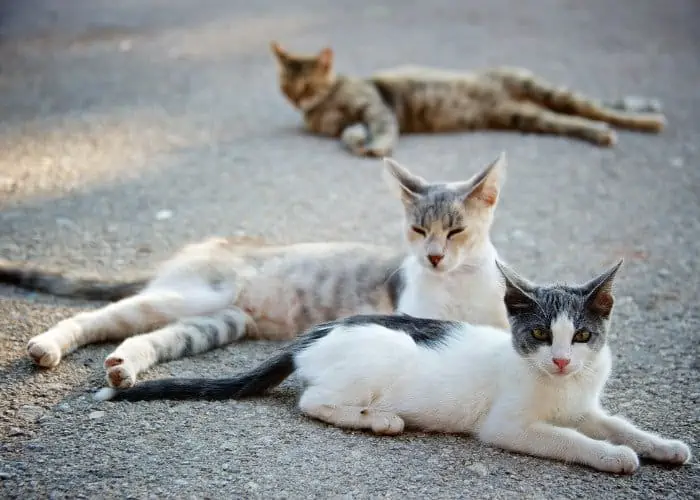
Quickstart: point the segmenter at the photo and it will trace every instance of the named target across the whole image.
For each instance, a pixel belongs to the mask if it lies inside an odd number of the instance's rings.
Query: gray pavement
[[[211,235],[244,233],[280,242],[312,240],[361,240],[400,245],[399,204],[382,184],[379,162],[350,157],[333,141],[304,135],[300,119],[278,93],[268,43],[272,38],[301,51],[332,44],[340,71],[364,74],[404,62],[465,69],[500,64],[523,65],[549,78],[604,98],[627,94],[653,95],[663,101],[671,125],[660,137],[621,132],[618,146],[610,151],[567,139],[492,132],[402,138],[395,156],[430,179],[462,180],[505,149],[509,157],[509,173],[493,236],[503,256],[526,275],[538,280],[585,280],[620,256],[628,259],[619,280],[613,347],[616,364],[605,403],[645,428],[687,441],[700,455],[700,401],[698,239],[700,235],[700,36],[697,30],[700,7],[694,0],[642,0],[434,2],[296,1],[76,0],[72,2],[26,1],[0,7],[0,256],[109,275],[135,273],[170,255],[179,245]],[[23,356],[26,340],[67,315],[95,306],[2,288],[0,301],[0,497],[7,498],[369,498],[696,498],[700,487],[699,460],[679,469],[646,463],[633,477],[613,477],[584,468],[501,452],[464,437],[410,433],[394,439],[344,431],[302,418],[294,407],[296,383],[286,383],[271,398],[241,402],[142,403],[97,405],[88,396],[102,384],[101,362],[112,346],[94,346],[72,355],[53,371],[36,370]],[[250,342],[153,369],[147,376],[228,375],[267,357],[279,344]]]

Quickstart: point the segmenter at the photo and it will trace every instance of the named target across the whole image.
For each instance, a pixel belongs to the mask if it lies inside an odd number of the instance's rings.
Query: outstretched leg
[[[616,444],[628,446],[640,455],[662,462],[677,464],[683,464],[690,460],[691,454],[689,447],[683,442],[676,440],[669,440],[642,430],[622,418],[609,415],[601,410],[590,412],[579,424],[578,429],[585,434],[595,439],[606,440]]]
[[[207,316],[186,318],[147,334],[140,335],[129,338],[122,343],[106,359],[104,363],[108,384],[113,387],[124,388],[134,385],[138,375],[156,364],[208,351],[235,341],[251,333],[256,328],[253,319],[236,306]]]
[[[658,132],[662,130],[666,123],[664,116],[659,113],[624,112],[605,106],[602,102],[566,88],[551,83],[526,70],[520,69],[501,69],[491,73],[501,80],[510,94],[517,99],[527,100],[556,112],[570,115],[574,115],[593,120],[605,122],[617,127],[641,131]]]
[[[190,282],[178,288],[148,288],[139,294],[95,310],[83,312],[62,321],[47,331],[30,339],[27,348],[29,356],[41,367],[57,366],[63,356],[82,346],[94,343],[122,340],[133,335],[159,328],[181,317],[204,314],[219,310],[230,304],[233,298],[233,291],[219,291],[199,282]]]
[[[491,128],[521,130],[519,131],[527,132],[567,136],[585,140],[603,146],[613,146],[616,141],[616,135],[606,124],[578,117],[560,114],[541,108],[530,103],[514,102],[502,105],[492,110],[489,116],[488,123]]]
[[[342,428],[361,429],[371,429],[375,434],[396,435],[404,431],[404,421],[397,414],[389,412],[376,410],[369,407],[348,405],[331,403],[332,398],[324,397],[325,392],[313,387],[308,387],[300,399],[299,407],[303,413],[311,417]]]

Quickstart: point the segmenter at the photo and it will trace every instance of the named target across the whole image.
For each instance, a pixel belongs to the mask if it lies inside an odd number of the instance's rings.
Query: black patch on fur
[[[111,282],[106,280],[87,278],[71,278],[59,271],[52,271],[33,267],[26,264],[12,262],[0,259],[0,283],[16,286],[28,290],[59,296],[91,300],[115,302],[134,295],[143,289],[148,280],[142,279]]]
[[[214,400],[237,399],[261,395],[267,390],[275,387],[285,380],[295,370],[292,350],[285,351],[267,360],[254,369],[235,377],[220,379],[168,379],[145,381],[127,389],[119,390],[111,400],[116,401],[136,401],[166,399],[171,400],[184,400],[197,399]]]
[[[415,317],[402,313],[394,315],[358,315],[345,318],[337,322],[337,326],[355,326],[378,325],[390,329],[403,332],[411,337],[418,345],[430,348],[435,348],[444,346],[449,339],[452,331],[461,324],[457,322]]]
[[[396,108],[396,97],[390,86],[380,81],[376,80],[371,80],[371,82],[377,90],[382,101],[386,106],[393,110],[397,109]]]

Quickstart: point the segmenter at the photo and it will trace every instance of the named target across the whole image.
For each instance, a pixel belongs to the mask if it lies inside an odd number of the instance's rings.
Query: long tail
[[[217,379],[194,378],[190,379],[166,379],[147,381],[142,382],[133,387],[126,389],[103,388],[94,395],[95,399],[102,401],[138,401],[162,399],[176,400],[199,399],[217,400],[236,399],[261,395],[267,390],[276,387],[295,371],[293,350],[286,351],[269,359],[256,368],[246,373],[231,378]]]
[[[110,281],[94,278],[73,278],[60,271],[53,271],[42,269],[24,263],[12,262],[0,258],[0,283],[12,285],[29,290],[60,296],[113,302],[137,294],[147,283],[147,279],[122,280]]]

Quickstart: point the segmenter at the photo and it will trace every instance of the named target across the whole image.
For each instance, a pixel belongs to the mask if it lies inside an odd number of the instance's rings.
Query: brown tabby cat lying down
[[[356,155],[383,156],[391,154],[400,133],[428,133],[483,129],[512,129],[527,132],[561,135],[578,138],[603,146],[613,146],[617,139],[609,125],[648,132],[658,132],[665,126],[665,118],[651,101],[640,99],[622,99],[613,104],[606,104],[552,84],[522,68],[494,68],[472,73],[458,72],[415,66],[405,66],[383,71],[365,79],[336,75],[333,70],[333,51],[327,47],[316,55],[292,54],[273,41],[271,47],[279,64],[280,89],[304,115],[306,126],[316,134],[341,138],[342,142]]]

